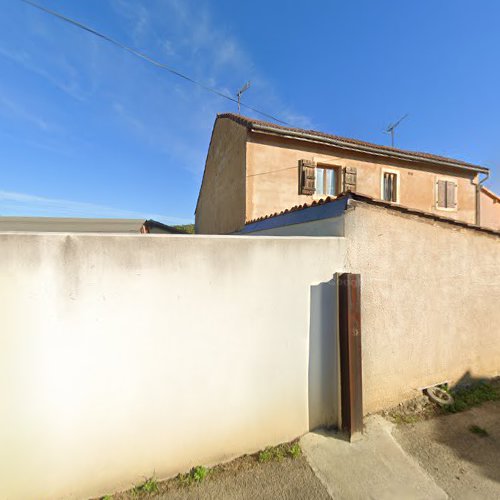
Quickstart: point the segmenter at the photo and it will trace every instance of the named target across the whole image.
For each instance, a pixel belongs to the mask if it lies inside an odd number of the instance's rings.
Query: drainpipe
[[[480,212],[481,188],[484,183],[489,177],[489,172],[486,172],[488,173],[484,173],[485,177],[476,184],[476,217],[475,224],[480,227],[480,219],[481,221]],[[479,173],[478,176],[480,175]]]

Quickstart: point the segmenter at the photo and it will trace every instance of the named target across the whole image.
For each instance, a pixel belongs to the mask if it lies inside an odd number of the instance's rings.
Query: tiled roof
[[[244,126],[249,130],[262,131],[266,131],[283,135],[292,135],[299,138],[327,142],[339,147],[370,151],[388,156],[399,157],[407,157],[413,160],[420,160],[428,162],[445,163],[451,166],[459,167],[487,172],[487,168],[460,160],[445,157],[427,153],[405,150],[376,144],[354,139],[328,134],[323,132],[284,126],[247,117],[232,113],[223,113],[218,115],[218,119],[225,118],[229,119]]]
[[[264,220],[282,215],[293,212],[328,203],[335,201],[342,197],[347,195],[347,193],[343,193],[335,197],[326,196],[326,198],[315,200],[310,203],[305,203],[301,205],[297,205],[279,212],[277,212],[248,221],[245,225],[247,225]]]
[[[458,226],[476,230],[500,236],[500,231],[460,221],[446,217],[400,205],[393,204],[389,202],[382,201],[369,196],[353,192],[348,192],[340,194],[336,197],[327,197],[323,199],[316,200],[308,204],[298,205],[291,208],[249,221],[245,225],[245,227],[249,226],[254,223],[284,215],[289,213],[298,211],[321,205],[332,203],[346,198],[379,206],[398,212],[447,223]]]

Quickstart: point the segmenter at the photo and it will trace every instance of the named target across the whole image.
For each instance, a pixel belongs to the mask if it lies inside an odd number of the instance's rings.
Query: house
[[[153,220],[135,219],[116,219],[94,218],[69,218],[47,217],[26,217],[0,216],[0,232],[60,232],[83,233],[141,233],[145,234],[152,233],[177,234],[181,234],[184,232],[173,227]]]
[[[394,205],[403,206],[470,224],[484,224],[480,213],[485,212],[484,223],[493,228],[500,228],[500,204],[497,197],[481,185],[490,173],[487,168],[462,161],[430,154],[403,150],[336,136],[320,132],[282,126],[230,113],[218,114],[214,125],[195,214],[196,232],[204,234],[226,234],[240,231],[247,222],[300,205],[308,204],[326,197],[334,197],[346,191],[356,192]]]
[[[481,225],[499,230],[500,230],[500,196],[483,186],[481,188],[480,209],[481,221]]]

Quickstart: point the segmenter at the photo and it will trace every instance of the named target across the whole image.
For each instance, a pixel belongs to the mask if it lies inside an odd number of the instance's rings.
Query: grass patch
[[[146,479],[145,482],[139,485],[135,486],[132,490],[133,495],[137,496],[142,495],[148,495],[159,492],[159,488],[158,483],[155,477],[153,477]]]
[[[259,452],[257,457],[259,462],[263,463],[271,461],[280,461],[287,457],[294,459],[298,458],[302,453],[300,445],[297,441],[292,443],[287,443],[272,447],[269,447]]]
[[[180,483],[185,486],[189,486],[189,485],[202,482],[209,474],[209,470],[205,467],[200,465],[192,468],[188,473],[183,474],[179,474],[177,477]]]
[[[399,425],[402,424],[412,424],[417,422],[420,420],[418,415],[412,414],[397,413],[395,412],[390,414],[391,419],[392,418],[393,422]]]
[[[469,427],[469,431],[481,437],[485,437],[489,436],[489,434],[485,429],[480,427],[476,425],[472,425]]]
[[[470,387],[452,390],[451,393],[454,399],[454,404],[444,407],[445,412],[455,413],[463,411],[488,401],[493,401],[500,400],[500,392],[499,388],[495,387],[491,384],[486,382],[481,382]]]

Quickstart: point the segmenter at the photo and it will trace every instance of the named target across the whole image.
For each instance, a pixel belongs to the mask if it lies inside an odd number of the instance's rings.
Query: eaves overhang
[[[307,132],[300,132],[291,130],[287,130],[267,125],[256,123],[251,126],[250,130],[254,132],[280,136],[287,138],[327,145],[354,152],[368,154],[386,158],[391,158],[399,160],[436,165],[479,173],[487,174],[490,169],[477,165],[467,165],[453,161],[454,160],[430,158],[408,152],[399,151],[395,150],[391,151],[382,150],[375,146],[374,147],[322,136]]]

